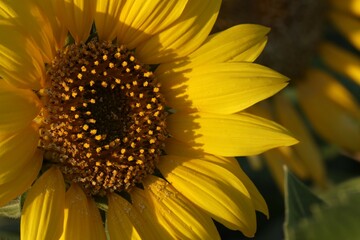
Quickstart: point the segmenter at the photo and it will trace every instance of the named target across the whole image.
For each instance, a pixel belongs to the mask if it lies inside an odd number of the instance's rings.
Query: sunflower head
[[[209,35],[218,13],[221,1],[212,0],[205,4],[202,0],[158,1],[106,1],[31,0],[20,4],[15,1],[0,0],[0,29],[7,29],[7,35],[0,38],[0,112],[3,116],[0,120],[0,206],[27,191],[21,222],[21,233],[23,239],[105,239],[105,227],[112,239],[195,239],[220,238],[212,218],[232,229],[241,231],[247,236],[253,236],[256,229],[256,210],[268,214],[265,201],[243,171],[234,157],[255,154],[278,146],[291,145],[297,142],[286,129],[273,122],[244,112],[246,108],[274,94],[286,86],[288,79],[280,74],[253,62],[265,46],[269,29],[251,24],[236,26],[221,33]],[[105,217],[108,224],[102,224]]]

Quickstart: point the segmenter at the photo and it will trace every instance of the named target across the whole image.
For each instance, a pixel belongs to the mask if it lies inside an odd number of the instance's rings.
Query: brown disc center
[[[119,47],[107,42],[90,41],[86,44],[68,46],[58,53],[47,71],[48,85],[44,90],[43,98],[44,106],[42,113],[43,123],[40,129],[40,142],[39,147],[45,150],[45,157],[53,163],[59,165],[65,177],[68,181],[80,183],[86,192],[93,195],[103,195],[109,192],[120,191],[128,191],[130,187],[141,182],[144,177],[153,172],[162,150],[166,134],[165,125],[166,116],[164,99],[160,93],[160,87],[153,74],[146,66],[139,63],[131,52],[123,46]]]

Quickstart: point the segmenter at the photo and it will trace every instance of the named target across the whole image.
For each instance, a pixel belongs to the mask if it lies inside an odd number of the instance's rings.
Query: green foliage
[[[286,170],[286,189],[285,197],[286,207],[285,238],[288,240],[335,240],[360,239],[360,178],[351,180],[334,188],[319,198],[315,195],[303,184],[290,173]]]
[[[19,197],[11,201],[6,205],[0,208],[0,216],[12,218],[19,218],[21,215],[21,197]]]

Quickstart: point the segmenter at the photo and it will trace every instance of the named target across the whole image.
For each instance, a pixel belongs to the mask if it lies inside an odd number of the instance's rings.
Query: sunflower
[[[4,205],[14,198],[27,192],[21,215],[21,239],[106,239],[106,230],[111,239],[218,239],[219,235],[212,219],[247,236],[253,236],[256,230],[256,210],[268,215],[266,203],[254,185],[241,169],[234,156],[257,154],[271,148],[291,145],[297,142],[283,127],[271,121],[243,112],[247,107],[276,93],[287,85],[287,78],[263,66],[253,63],[264,47],[269,29],[258,25],[239,25],[217,34],[209,35],[217,16],[221,1],[213,0],[205,4],[200,0],[163,1],[159,0],[139,1],[62,1],[33,0],[22,2],[1,0],[0,78],[0,206]]]
[[[267,25],[272,27],[271,41],[258,61],[287,75],[293,80],[291,85],[283,92],[266,101],[252,107],[247,111],[278,122],[287,128],[299,139],[300,143],[290,147],[282,147],[270,150],[260,156],[252,156],[250,162],[255,168],[260,168],[264,160],[279,187],[283,190],[283,165],[287,165],[300,179],[312,181],[316,187],[323,188],[328,185],[324,161],[324,150],[314,138],[314,130],[318,135],[316,140],[322,139],[322,146],[326,142],[332,145],[331,152],[340,152],[357,159],[359,155],[360,149],[360,108],[358,102],[354,96],[359,93],[359,66],[360,62],[358,54],[360,44],[358,30],[360,26],[359,17],[359,0],[302,1],[270,0],[265,3],[261,1],[245,2],[240,4],[232,0],[225,0],[216,25],[216,31],[233,25],[240,21]],[[346,38],[350,43],[339,42],[339,35]],[[341,34],[334,34],[334,28]],[[250,11],[244,12],[244,7]]]
[[[359,64],[360,37],[359,33],[360,25],[359,1],[355,0],[336,1],[330,0],[327,16],[330,23],[339,36],[330,38],[325,36],[319,44],[318,51],[318,56],[324,66],[323,68],[316,67],[309,69],[303,81],[298,85],[297,90],[300,105],[311,122],[315,130],[323,139],[337,147],[343,153],[355,159],[360,159],[360,109],[359,100],[354,96],[359,96],[360,91]],[[344,38],[343,43],[338,39]]]

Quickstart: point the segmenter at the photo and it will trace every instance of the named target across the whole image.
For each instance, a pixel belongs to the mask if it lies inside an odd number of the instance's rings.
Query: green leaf
[[[292,174],[287,173],[287,194],[286,201],[287,221],[285,227],[285,235],[287,240],[315,240],[319,239],[334,240],[360,239],[360,178],[353,179],[342,184],[322,195],[323,202],[316,197],[314,201],[314,195],[311,197],[313,200],[309,200],[308,197],[303,197],[306,191],[306,187],[300,183]],[[297,217],[293,217],[294,211],[297,211]],[[300,208],[307,209],[299,212]],[[311,207],[306,207],[310,203]]]
[[[285,198],[286,210],[285,215],[286,219],[285,226],[286,228],[291,227],[296,225],[304,218],[312,216],[311,209],[314,205],[322,204],[324,202],[315,195],[286,168],[285,169]]]
[[[10,231],[6,231],[0,230],[0,239],[3,240],[19,240],[20,238],[18,234]]]
[[[12,218],[19,218],[21,215],[21,198],[19,197],[11,201],[6,205],[0,208],[0,216],[2,216]]]

